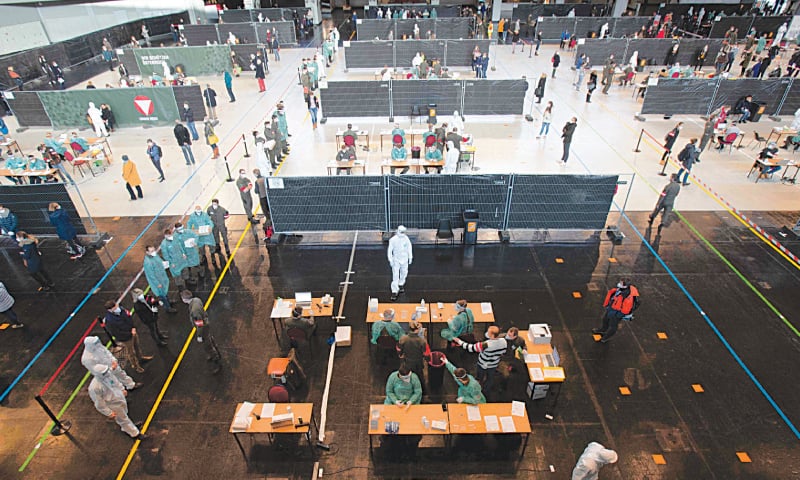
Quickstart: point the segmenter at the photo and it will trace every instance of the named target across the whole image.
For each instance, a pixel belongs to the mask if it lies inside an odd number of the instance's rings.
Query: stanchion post
[[[226,180],[226,182],[232,182],[234,181],[231,175],[231,171],[230,170],[228,161],[227,156],[223,156],[224,160],[228,176],[228,177]]]
[[[68,432],[71,428],[71,424],[68,420],[60,421],[50,409],[39,395],[35,395],[35,399],[39,404],[45,412],[54,423],[54,425],[51,431],[51,435],[58,436]]]
[[[534,43],[532,41],[529,46],[529,58],[532,58],[533,48]]]
[[[250,157],[249,153],[247,149],[247,144],[245,136],[245,134],[242,134],[242,141],[244,146],[245,152],[244,156],[245,158],[249,158]],[[230,174],[229,175],[230,177]]]
[[[664,160],[664,162],[661,171],[657,174],[660,176],[666,176],[665,170],[667,165],[668,164],[671,157],[671,153],[667,155],[667,156]]]
[[[641,129],[639,137],[637,143],[636,147],[634,150],[634,152],[639,153],[641,152],[640,148],[640,144],[642,140],[643,132],[644,134],[644,129]]]

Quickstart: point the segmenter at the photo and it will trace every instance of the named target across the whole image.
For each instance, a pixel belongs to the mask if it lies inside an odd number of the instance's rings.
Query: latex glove
[[[116,418],[116,414],[117,413],[113,412],[108,416],[110,419],[114,419]]]
[[[401,401],[399,400],[394,403],[398,406],[401,406],[405,404]]]
[[[197,340],[200,344],[201,343],[203,342],[203,338],[199,336],[198,335]]]
[[[408,406],[411,406],[412,404],[412,403],[410,400],[404,403]]]
[[[459,397],[456,399],[457,403],[462,403],[463,401],[463,397]]]
[[[115,369],[118,367],[118,362],[116,361],[112,361],[111,367],[113,371]]]

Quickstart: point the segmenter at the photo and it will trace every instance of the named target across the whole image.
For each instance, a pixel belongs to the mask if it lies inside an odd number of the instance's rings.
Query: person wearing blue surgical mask
[[[144,373],[144,369],[141,364],[152,360],[153,356],[146,356],[142,353],[137,332],[133,325],[133,320],[129,311],[123,310],[115,300],[107,300],[104,305],[107,311],[102,323],[109,331],[117,343],[122,345],[127,359],[133,369],[138,373]]]

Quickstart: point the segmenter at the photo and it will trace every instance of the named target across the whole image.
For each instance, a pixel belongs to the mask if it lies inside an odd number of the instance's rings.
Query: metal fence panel
[[[320,102],[324,117],[382,116],[390,117],[390,105],[389,82],[373,81],[345,81],[343,82],[327,82],[327,88],[320,88]]]
[[[446,41],[442,40],[406,40],[404,41],[395,41],[395,58],[398,68],[410,67],[412,60],[417,52],[422,52],[429,59],[437,58],[441,60],[445,58],[445,47]]]
[[[469,39],[464,40],[446,40],[447,48],[445,61],[444,65],[449,68],[456,67],[464,67],[471,66],[473,57],[472,52],[477,45],[481,52],[489,52],[491,40]]]
[[[390,41],[368,41],[350,42],[349,46],[344,48],[346,68],[381,68],[383,65],[394,66],[394,42]]]
[[[18,231],[23,231],[38,236],[55,236],[55,227],[49,222],[48,209],[49,203],[56,202],[67,212],[71,222],[78,234],[82,235],[88,233],[63,183],[52,183],[50,184],[24,185],[16,186],[0,185],[0,203],[18,216]]]
[[[410,114],[414,105],[425,106],[432,103],[437,105],[437,109],[441,114],[448,115],[452,112],[461,108],[462,88],[463,81],[445,80],[420,80],[416,81],[392,81],[392,102],[395,115],[403,115]],[[421,112],[428,111],[422,107]]]
[[[229,38],[229,34],[232,33],[240,44],[249,44],[258,42],[253,23],[230,23],[226,22],[217,26],[218,35],[219,39],[219,43],[227,43]]]
[[[656,85],[648,86],[641,111],[642,114],[692,114],[703,115],[707,114],[711,102],[713,98],[717,80],[713,79],[708,80],[694,79],[665,79],[661,78]]]
[[[739,99],[747,95],[753,95],[753,101],[766,104],[765,114],[771,114],[776,112],[786,90],[790,86],[791,80],[788,78],[784,78],[763,80],[750,78],[750,79],[721,80],[720,85],[712,104],[711,111],[713,111],[724,105],[733,107]]]
[[[604,228],[616,188],[618,176],[568,175],[515,175],[507,228],[558,229],[575,229],[598,230]]]
[[[359,20],[356,26],[357,38],[360,41],[366,41],[373,40],[376,38],[383,40],[388,40],[390,31],[397,38],[395,30],[395,20],[376,19],[374,20]]]
[[[528,82],[523,79],[517,80],[465,80],[465,86],[463,115],[498,115],[519,114],[523,113],[525,94],[528,88]]]
[[[37,92],[11,92],[14,98],[10,100],[8,92],[5,97],[7,102],[11,108],[18,122],[21,127],[51,127],[51,121]]]
[[[214,44],[215,42],[219,42],[219,35],[217,29],[217,25],[185,25],[182,30],[184,36],[186,40],[186,44],[190,46],[204,46],[208,44]]]

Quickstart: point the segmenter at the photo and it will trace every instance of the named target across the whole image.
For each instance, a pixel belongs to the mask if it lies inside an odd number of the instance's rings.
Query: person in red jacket
[[[637,309],[640,303],[638,289],[632,285],[630,279],[622,278],[615,287],[609,290],[606,296],[604,304],[605,310],[602,322],[602,327],[592,329],[593,333],[602,335],[600,342],[607,343],[616,332],[620,321],[624,319],[631,320],[633,311]]]

